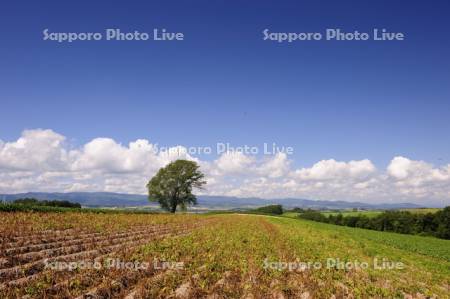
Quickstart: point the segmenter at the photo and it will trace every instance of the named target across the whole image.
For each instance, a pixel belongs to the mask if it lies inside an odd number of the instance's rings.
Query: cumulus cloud
[[[369,160],[338,161],[334,159],[322,160],[310,166],[294,168],[293,163],[285,153],[278,153],[272,156],[257,157],[239,152],[225,152],[214,160],[191,156],[186,148],[180,145],[159,151],[156,145],[145,139],[139,139],[124,145],[110,138],[96,138],[79,147],[71,148],[67,145],[65,137],[51,130],[36,129],[24,131],[16,141],[0,141],[0,193],[13,193],[29,191],[104,191],[134,193],[144,193],[147,180],[156,173],[159,168],[174,160],[182,158],[197,161],[206,175],[208,186],[205,192],[209,194],[249,197],[255,196],[269,198],[291,197],[321,199],[334,199],[372,201],[407,201],[425,203],[432,201],[441,203],[450,201],[450,165],[438,167],[424,161],[418,161],[399,156],[393,158],[385,170],[379,169]]]
[[[33,170],[31,171],[58,170],[63,169],[67,164],[68,154],[63,145],[65,137],[50,130],[37,130],[25,130],[17,141],[11,142],[0,142],[0,168],[6,170]]]
[[[232,152],[227,152],[222,154],[215,162],[217,169],[220,173],[227,174],[245,173],[248,170],[250,165],[254,162],[253,158],[246,155],[244,153],[235,151],[236,152],[230,151]]]
[[[387,169],[388,174],[394,178],[400,181],[406,181],[414,185],[420,185],[429,182],[437,182],[448,181],[450,178],[450,165],[440,168],[434,168],[432,164],[427,163],[423,161],[414,161],[404,157],[399,156],[392,159]]]
[[[76,157],[72,165],[72,170],[100,170],[107,173],[134,172],[140,172],[144,171],[146,167],[152,166],[156,167],[160,167],[162,163],[155,153],[152,145],[146,140],[136,140],[135,142],[131,142],[127,147],[117,143],[113,139],[107,138],[97,138],[84,145],[82,151],[77,151],[72,154]]]
[[[182,159],[197,160],[189,155],[184,147],[180,146],[169,148],[163,151],[159,151],[148,140],[140,139],[130,143],[125,146],[109,138],[96,138],[77,149],[69,149],[65,143],[65,137],[51,130],[35,129],[37,130],[25,130],[19,139],[12,142],[0,142],[0,193],[13,193],[33,190],[40,191],[116,191],[134,193],[142,193],[145,180],[155,173],[159,168],[176,159]]]
[[[344,180],[353,179],[365,179],[372,174],[376,172],[376,169],[372,162],[366,159],[365,160],[344,162],[331,159],[329,160],[324,160],[320,161],[315,164],[310,168],[304,168],[300,169],[295,172],[297,177],[301,179],[310,180],[327,180],[346,179]]]
[[[440,168],[436,168],[432,164],[422,161],[415,161],[401,156],[393,158],[387,168],[387,173],[393,181],[394,188],[400,193],[405,196],[427,198],[427,197],[434,198],[448,199],[450,192],[450,165],[447,165]]]
[[[291,161],[290,162],[286,153],[278,153],[273,156],[273,157],[266,160],[257,169],[260,174],[265,175],[271,178],[278,178],[283,176],[289,173]]]

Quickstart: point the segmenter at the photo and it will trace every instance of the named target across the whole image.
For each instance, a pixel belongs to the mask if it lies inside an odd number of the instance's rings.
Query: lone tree
[[[158,202],[162,208],[172,213],[175,213],[178,205],[180,206],[182,210],[186,210],[187,205],[193,204],[193,205],[197,204],[196,196],[192,192],[192,188],[200,188],[207,183],[204,180],[204,174],[200,171],[197,163],[193,161],[183,160],[177,160],[160,169],[156,175],[151,179],[147,185],[148,190],[149,200],[153,202]]]

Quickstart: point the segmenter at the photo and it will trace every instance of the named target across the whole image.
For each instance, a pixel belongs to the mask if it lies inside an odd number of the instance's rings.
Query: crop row
[[[79,272],[75,271],[47,269],[47,266],[57,262],[62,262],[69,263],[74,261],[78,262],[101,261],[110,256],[123,252],[129,252],[138,247],[153,241],[172,236],[182,235],[200,226],[205,225],[211,221],[211,219],[196,219],[195,221],[183,223],[172,223],[165,225],[160,225],[150,226],[144,229],[144,227],[138,227],[138,230],[107,234],[103,233],[94,235],[89,237],[70,239],[69,241],[61,240],[44,244],[36,244],[29,247],[12,247],[4,255],[2,267],[0,270],[0,294],[6,294],[13,297],[25,290],[28,285],[48,279],[52,280],[52,286],[47,290],[65,290],[64,285],[71,282],[74,274]],[[41,249],[48,245],[53,246],[53,248]]]

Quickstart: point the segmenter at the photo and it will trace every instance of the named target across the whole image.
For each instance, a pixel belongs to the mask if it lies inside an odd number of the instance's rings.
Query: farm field
[[[341,213],[344,217],[347,216],[361,216],[374,217],[382,213],[384,211],[348,211],[336,212],[326,211],[321,213],[325,215],[326,216],[332,215],[335,216]]]
[[[1,213],[0,298],[162,298],[377,298],[423,298],[427,297],[448,298],[450,283],[450,241],[432,238],[364,230],[284,217],[226,214],[222,215],[158,214],[19,213]],[[106,266],[108,259],[127,263],[127,268],[119,263],[110,267]],[[83,267],[96,261],[101,267]],[[48,264],[72,267],[53,268]]]

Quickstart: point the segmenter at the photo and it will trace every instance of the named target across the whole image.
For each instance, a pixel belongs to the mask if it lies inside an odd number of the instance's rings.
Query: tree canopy
[[[156,175],[151,179],[147,185],[149,200],[154,202],[158,202],[162,208],[174,214],[179,205],[182,210],[186,210],[187,206],[197,204],[197,198],[192,192],[193,188],[197,188],[201,189],[206,183],[204,179],[204,174],[199,170],[199,166],[195,161],[181,160],[177,160],[170,163],[165,167],[160,169]]]

